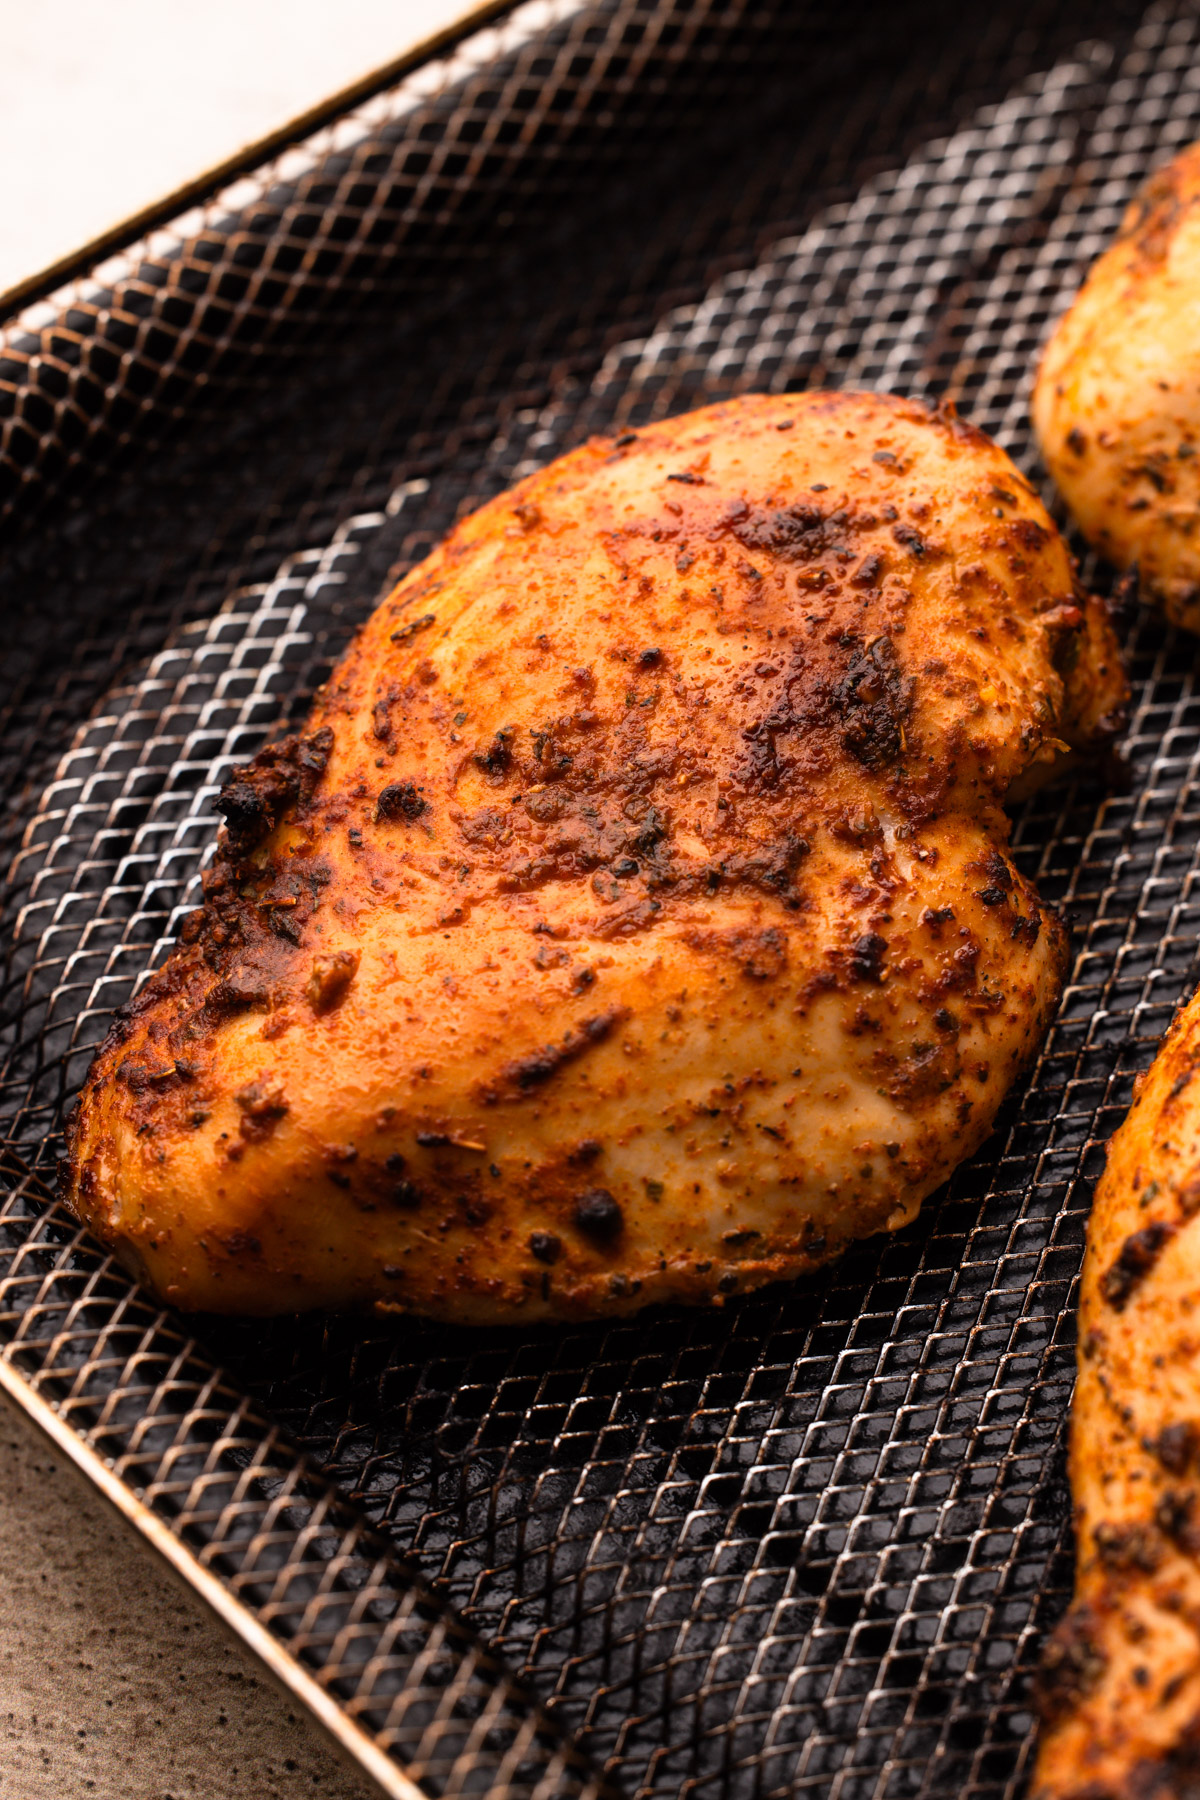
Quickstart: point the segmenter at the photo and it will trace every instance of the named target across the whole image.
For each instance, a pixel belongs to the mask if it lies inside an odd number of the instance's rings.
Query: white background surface
[[[133,1534],[7,1405],[0,1401],[0,1800],[367,1800],[375,1786],[346,1765],[294,1702],[276,1692],[255,1663],[173,1579]],[[0,168],[5,172],[0,224],[0,290],[10,287],[468,11],[466,0],[0,0]]]
[[[3,171],[3,205],[0,211],[0,292],[40,270],[125,218],[471,10],[467,0],[0,0],[0,167]]]

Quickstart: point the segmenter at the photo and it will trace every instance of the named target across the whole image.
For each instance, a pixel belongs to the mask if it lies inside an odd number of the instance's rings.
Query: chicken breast
[[[1044,1727],[1033,1793],[1084,1800],[1185,1800],[1200,1785],[1200,1000],[1197,996],[1178,1018],[1112,1145],[1090,1221],[1079,1318],[1078,1380],[1073,1411],[1070,1462],[1077,1540],[1076,1599],[1045,1651],[1040,1693]]]
[[[1087,539],[1121,570],[1136,570],[1144,594],[1160,603],[1173,621],[1200,632],[1200,146],[1195,144],[1149,180],[1129,209],[1116,242],[1098,259],[1076,301],[1055,330],[1042,360],[1033,399],[1034,420],[1046,463]]]
[[[305,734],[268,748],[229,787],[205,904],[99,1052],[73,1125],[69,1196],[80,1217],[179,1307],[264,1312],[372,1301],[458,1320],[567,1318],[722,1296],[816,1266],[859,1235],[897,1227],[987,1134],[1002,1096],[1036,1049],[1060,996],[1065,930],[1006,856],[1005,796],[1116,730],[1126,687],[1106,614],[1078,590],[1065,547],[1030,487],[993,443],[949,413],[881,395],[750,397],[583,446],[476,512],[379,607],[316,702]]]

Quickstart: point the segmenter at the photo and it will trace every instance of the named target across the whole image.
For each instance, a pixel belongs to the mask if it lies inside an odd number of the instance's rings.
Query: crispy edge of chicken
[[[1199,995],[1178,1015],[1111,1146],[1090,1217],[1079,1312],[1078,1377],[1071,1422],[1070,1467],[1077,1550],[1075,1601],[1047,1644],[1038,1683],[1042,1733],[1032,1792],[1046,1800],[1182,1800],[1200,1784],[1200,1002]]]
[[[651,1300],[710,1300],[816,1267],[858,1236],[899,1226],[987,1135],[1002,1095],[1036,1050],[1061,993],[1065,930],[1006,855],[1008,794],[1117,728],[1126,688],[1107,615],[1079,589],[1066,549],[1032,489],[993,443],[954,415],[890,396],[815,393],[741,399],[581,447],[478,510],[379,607],[317,700],[305,735],[268,750],[225,791],[218,857],[179,948],[115,1024],[90,1073],[72,1132],[68,1196],[79,1215],[169,1300],[184,1308],[267,1312],[371,1301],[460,1321],[630,1312]]]
[[[1200,632],[1200,146],[1194,144],[1150,177],[1129,207],[1116,241],[1096,260],[1078,296],[1046,345],[1034,390],[1033,417],[1045,461],[1086,538],[1120,570],[1136,570],[1142,593],[1161,604],[1170,620]]]

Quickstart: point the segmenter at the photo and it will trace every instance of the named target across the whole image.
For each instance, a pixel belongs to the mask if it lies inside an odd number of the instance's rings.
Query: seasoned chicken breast
[[[1077,1800],[1186,1800],[1200,1781],[1200,1001],[1197,996],[1178,1018],[1115,1139],[1092,1207],[1079,1316],[1078,1380],[1072,1422],[1070,1463],[1077,1536],[1076,1599],[1045,1652],[1040,1686],[1044,1727],[1033,1793]]]
[[[267,1312],[372,1301],[465,1321],[627,1312],[650,1301],[715,1299],[822,1263],[859,1235],[897,1227],[987,1134],[1002,1096],[1036,1049],[1061,992],[1065,931],[1006,855],[1005,796],[1116,730],[1126,689],[1105,612],[1078,590],[1065,547],[1031,489],[999,449],[952,413],[853,392],[746,398],[583,446],[476,512],[379,607],[316,702],[305,733],[269,748],[224,790],[217,856],[179,948],[115,1024],[92,1069],[72,1130],[69,1195],[79,1216],[180,1307]]]
[[[1149,180],[1128,211],[1117,240],[1097,261],[1078,297],[1049,340],[1034,391],[1033,417],[1046,462],[1087,539],[1120,569],[1136,569],[1143,593],[1161,603],[1171,620],[1200,632],[1200,145],[1194,145]]]

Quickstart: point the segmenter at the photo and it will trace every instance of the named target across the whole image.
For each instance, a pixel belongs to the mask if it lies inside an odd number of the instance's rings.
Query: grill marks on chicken
[[[1115,243],[1095,262],[1083,289],[1047,345],[1035,389],[1033,415],[1047,464],[1087,538],[1120,569],[1134,571],[1146,596],[1159,602],[1172,620],[1200,631],[1200,151],[1195,144],[1150,178],[1130,207]]]
[[[307,731],[264,753],[225,790],[218,855],[179,949],[115,1025],[92,1070],[73,1129],[70,1194],[78,1213],[179,1306],[265,1312],[369,1301],[460,1319],[579,1317],[666,1299],[715,1299],[819,1264],[860,1234],[897,1226],[985,1135],[1011,1079],[1034,1053],[1061,991],[1065,934],[1006,855],[1005,798],[1073,752],[1102,744],[1119,725],[1125,685],[1106,615],[1077,588],[1064,546],[1031,490],[998,448],[952,415],[879,395],[809,394],[744,399],[580,448],[474,514],[379,607],[316,702]]]
[[[1044,1653],[1039,1695],[1044,1724],[1034,1794],[1102,1800],[1192,1794],[1200,1783],[1200,1111],[1200,1002],[1197,997],[1178,1017],[1112,1145],[1090,1218],[1079,1315],[1078,1380],[1072,1418],[1070,1464],[1077,1538],[1076,1597]]]

